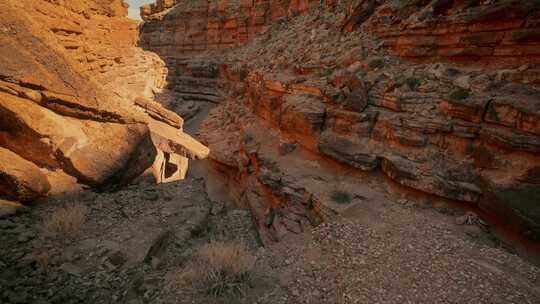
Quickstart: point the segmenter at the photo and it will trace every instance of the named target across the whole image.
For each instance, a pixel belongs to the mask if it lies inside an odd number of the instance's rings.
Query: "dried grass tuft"
[[[43,229],[46,236],[58,237],[63,236],[72,236],[78,234],[82,226],[86,220],[86,216],[88,212],[87,208],[81,205],[75,204],[71,204],[57,210],[52,214],[50,218],[44,220]]]
[[[202,246],[198,249],[189,263],[178,271],[172,274],[171,282],[177,287],[191,287],[195,291],[201,291],[213,296],[220,296],[226,294],[244,294],[250,283],[255,265],[256,257],[249,252],[244,245],[234,243],[214,242]]]

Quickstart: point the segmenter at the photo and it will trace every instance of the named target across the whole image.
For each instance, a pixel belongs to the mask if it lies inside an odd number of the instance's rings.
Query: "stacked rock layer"
[[[343,200],[362,203],[362,188],[376,171],[406,189],[476,206],[534,239],[540,238],[540,93],[539,89],[540,5],[538,1],[467,1],[417,0],[395,1],[355,0],[348,1],[162,1],[141,10],[145,22],[141,29],[141,46],[158,54],[167,62],[172,90],[203,96],[209,92],[208,85],[214,85],[226,93],[203,125],[202,134],[212,151],[210,156],[216,166],[227,175],[237,200],[252,209],[257,223],[268,239],[279,239],[286,233],[297,233],[321,221],[329,214],[344,212]]]
[[[127,7],[121,0],[55,1],[8,1],[0,3],[0,197],[9,200],[27,202],[49,194],[57,194],[80,190],[82,184],[100,188],[109,188],[128,183],[154,164],[157,155],[165,153],[181,157],[204,158],[208,152],[206,148],[182,132],[182,119],[177,115],[164,109],[159,105],[149,106],[150,102],[136,104],[135,99],[151,98],[164,84],[166,72],[165,65],[157,55],[144,51],[136,46],[138,34],[137,23],[126,18]]]

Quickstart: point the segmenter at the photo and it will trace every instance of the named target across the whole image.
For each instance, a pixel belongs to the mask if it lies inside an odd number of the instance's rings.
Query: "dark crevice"
[[[489,99],[484,108],[482,114],[481,118],[481,122],[486,122],[486,120],[487,112],[488,112],[490,107],[493,100],[494,99]]]
[[[108,122],[127,123],[132,122],[119,115],[114,113],[103,111],[98,111],[95,109],[86,107],[80,104],[70,102],[54,97],[43,97],[44,105],[49,109],[53,111],[63,115],[75,117],[81,119],[93,120],[100,122]]]

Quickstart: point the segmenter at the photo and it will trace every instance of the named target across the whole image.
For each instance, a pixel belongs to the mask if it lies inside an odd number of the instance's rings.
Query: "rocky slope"
[[[413,200],[394,202],[400,193],[385,193],[384,183],[372,180],[373,188],[364,192],[366,199],[348,211],[346,218],[338,217],[300,235],[288,235],[282,242],[260,248],[249,210],[233,210],[207,199],[202,181],[188,178],[182,182],[157,185],[144,183],[132,185],[113,193],[85,193],[75,199],[50,199],[48,204],[41,204],[20,215],[0,220],[0,301],[7,304],[46,303],[60,304],[73,303],[105,304],[116,303],[259,303],[263,304],[310,303],[361,303],[365,302],[396,303],[410,302],[419,303],[536,303],[539,296],[540,269],[505,250],[486,230],[485,224],[473,214],[450,208],[443,213],[422,206],[421,202]],[[174,278],[182,275],[185,265],[199,246],[216,240],[245,243],[257,260],[250,287],[242,294],[210,295],[189,287],[175,285]],[[44,233],[43,223],[68,205],[86,209],[86,219],[79,231],[54,236]]]
[[[159,54],[167,63],[171,90],[176,92],[176,105],[204,101],[210,95],[221,103],[204,122],[201,136],[211,149],[211,158],[217,167],[228,174],[233,194],[241,204],[250,207],[266,240],[277,240],[290,233],[299,233],[332,215],[347,210],[340,201],[347,201],[347,206],[361,201],[363,184],[372,176],[381,173],[405,191],[434,202],[445,200],[464,202],[534,240],[540,237],[539,130],[538,50],[540,42],[537,35],[540,5],[537,1],[367,1],[328,1],[321,5],[319,1],[220,1],[215,7],[204,1],[181,1],[142,12],[147,21],[142,27],[141,45]],[[254,40],[240,35],[259,21],[265,26]],[[224,43],[214,43],[215,29]],[[208,51],[198,56],[189,55],[195,51]],[[237,40],[226,39],[235,32]],[[222,20],[217,26],[212,19]],[[229,51],[217,50],[229,46]]]
[[[187,158],[204,158],[208,153],[208,149],[182,132],[182,120],[179,116],[148,100],[164,85],[166,70],[160,57],[136,47],[138,33],[137,22],[126,19],[127,7],[122,0],[46,1],[10,1],[0,4],[0,138],[0,197],[14,201],[28,202],[48,194],[59,194],[80,190],[82,184],[100,188],[109,188],[128,183],[153,165],[158,174],[169,170],[159,182],[171,177],[180,178],[185,174]],[[173,169],[163,169],[164,164],[172,164]]]
[[[141,29],[142,36],[141,44],[145,49],[149,49],[162,56],[172,56],[184,53],[195,53],[210,49],[222,49],[244,44],[255,37],[259,33],[265,30],[274,22],[288,16],[304,13],[311,7],[321,2],[312,0],[280,1],[193,1],[159,0],[155,3],[141,7],[141,17],[146,21]],[[325,1],[330,5],[336,1]]]
[[[540,269],[522,258],[540,263],[539,225],[539,103],[537,55],[538,1],[384,0],[271,1],[267,0],[162,0],[143,8],[142,36],[138,47],[137,24],[124,18],[126,7],[120,0],[5,0],[0,3],[0,303],[308,303],[536,303],[540,295]],[[227,269],[220,271],[218,285],[231,284],[224,289],[184,281],[199,253],[214,242],[243,243],[256,262],[246,281],[226,281]],[[198,162],[185,181],[155,185],[153,178],[137,177],[151,165],[157,183],[185,178],[188,160],[204,158],[210,153],[210,162]],[[56,196],[87,187],[106,189],[128,184],[117,192],[84,191],[68,196]],[[16,201],[29,202],[48,194],[47,203],[24,208]],[[220,266],[228,250],[220,250],[206,263]],[[215,200],[225,190],[238,203],[234,206]],[[192,132],[211,147],[211,151],[182,131]],[[515,238],[515,230],[529,238]]]

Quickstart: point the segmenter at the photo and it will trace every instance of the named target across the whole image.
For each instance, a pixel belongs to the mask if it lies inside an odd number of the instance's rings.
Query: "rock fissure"
[[[0,5],[0,242],[0,278],[0,303],[219,303],[226,300],[250,303],[437,303],[535,303],[539,270],[504,250],[507,246],[533,261],[540,256],[540,37],[540,7],[534,2],[510,0],[471,1],[363,0],[161,0],[141,7],[141,23],[126,18],[127,6],[122,0],[4,0]],[[217,259],[229,251],[231,241],[243,243],[256,262],[253,282],[218,283],[210,290],[188,281],[216,263],[202,262],[219,245]],[[228,291],[243,287],[229,299],[208,293]],[[243,265],[239,255],[231,266]],[[71,211],[71,218],[57,220]],[[58,221],[70,221],[67,229]]]
[[[521,92],[511,98],[529,100],[523,93],[529,87],[539,96],[534,83],[518,76],[505,77],[505,70],[515,71],[508,74],[536,71],[535,59],[517,51],[539,43],[511,38],[520,32],[533,34],[538,13],[530,14],[528,5],[511,1],[467,6],[455,1],[440,3],[421,3],[406,7],[409,13],[391,15],[398,9],[393,2],[347,1],[308,4],[303,7],[269,1],[260,22],[266,26],[259,37],[250,38],[250,28],[258,26],[256,14],[242,23],[236,13],[244,10],[234,2],[215,8],[202,2],[194,6],[207,13],[203,19],[184,2],[166,4],[167,12],[159,10],[160,5],[142,10],[146,21],[141,30],[141,45],[165,58],[175,79],[170,88],[189,86],[181,77],[200,78],[201,73],[189,68],[189,57],[199,50],[209,52],[192,60],[201,68],[207,60],[205,77],[211,76],[227,87],[233,98],[225,98],[206,120],[202,128],[203,140],[212,148],[211,160],[236,169],[231,177],[240,175],[271,186],[274,190],[289,182],[286,177],[276,180],[266,173],[257,177],[257,173],[265,164],[252,167],[238,154],[227,151],[250,151],[251,147],[222,133],[231,132],[240,137],[249,135],[258,147],[254,158],[262,158],[261,149],[275,162],[291,153],[300,158],[307,153],[315,156],[319,165],[328,157],[350,167],[374,172],[378,167],[387,176],[403,185],[442,197],[473,203],[483,209],[491,203],[486,200],[488,189],[518,185],[524,172],[538,165],[536,157],[530,154],[523,159],[519,151],[534,153],[537,139],[533,132],[535,123],[528,124],[537,102],[530,100],[527,106],[515,110],[501,106],[512,85],[521,86]],[[486,49],[508,47],[517,50],[489,67],[483,64],[497,59],[500,55]],[[435,13],[429,18],[437,25],[430,29],[418,15],[431,9]],[[292,160],[285,171],[294,172],[292,180],[304,178]],[[251,128],[276,129],[275,139],[269,139],[267,133],[253,132]],[[512,13],[496,19],[491,15],[506,8]],[[475,169],[480,157],[492,163]],[[257,4],[243,4],[246,12],[253,12]],[[218,16],[224,26],[217,26],[209,16]],[[454,60],[469,67],[440,63]],[[423,59],[420,63],[403,61],[413,57]],[[200,39],[187,38],[186,33],[196,33]],[[372,118],[368,120],[354,116],[364,113]],[[504,178],[498,176],[511,170],[518,170]],[[504,118],[495,115],[497,111],[507,111]],[[289,44],[300,40],[307,42],[302,45]],[[335,48],[337,55],[332,57],[330,45]],[[240,38],[247,28],[248,39]],[[319,66],[319,70],[309,71],[310,66]],[[279,13],[281,9],[288,12],[285,17]],[[244,187],[253,187],[253,182],[248,182]],[[322,33],[328,42],[318,38]],[[300,30],[315,26],[312,31]],[[329,33],[339,33],[334,39]],[[513,203],[492,202],[496,205]],[[155,19],[153,11],[160,11]],[[224,59],[216,65],[216,58]],[[506,218],[506,210],[499,214]],[[287,150],[299,145],[293,152]],[[295,12],[303,13],[294,18]]]
[[[123,1],[82,1],[71,5],[41,0],[21,3],[9,1],[2,4],[2,27],[14,30],[0,32],[2,42],[0,67],[2,122],[0,146],[15,152],[38,165],[52,183],[51,194],[64,194],[68,188],[80,192],[81,186],[78,182],[102,189],[111,188],[131,182],[154,164],[154,173],[159,183],[183,178],[187,169],[187,157],[202,159],[208,154],[208,149],[183,132],[181,118],[161,107],[149,106],[137,109],[135,105],[137,98],[151,97],[163,87],[164,62],[134,45],[138,35],[137,23],[124,18],[124,9],[116,7]],[[104,14],[93,8],[110,6],[119,11]],[[167,178],[161,178],[164,167],[168,169]],[[26,10],[19,9],[22,4],[27,5]]]

